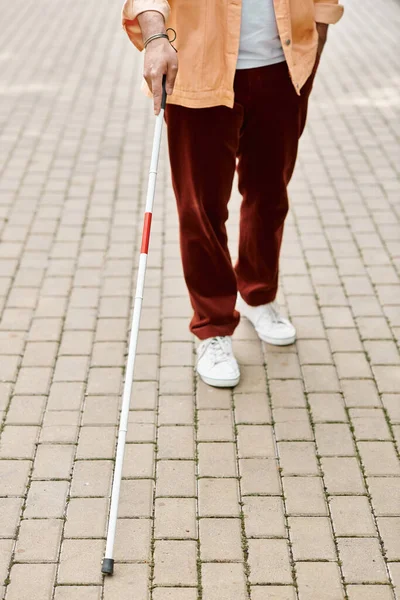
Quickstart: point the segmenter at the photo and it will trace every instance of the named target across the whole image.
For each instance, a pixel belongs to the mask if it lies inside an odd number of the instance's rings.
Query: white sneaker
[[[216,387],[234,387],[239,383],[240,375],[238,364],[233,354],[231,337],[227,336],[220,336],[207,339],[201,342],[197,349],[197,371],[202,380],[207,384]]]
[[[293,325],[286,319],[281,316],[277,303],[273,302],[255,307],[248,305],[238,293],[238,298],[236,307],[239,312],[244,316],[253,324],[260,339],[270,344],[280,346],[289,345],[295,342],[296,336],[296,331]]]

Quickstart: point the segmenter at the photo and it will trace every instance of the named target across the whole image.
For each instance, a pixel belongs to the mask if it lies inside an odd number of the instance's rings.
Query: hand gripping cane
[[[161,109],[156,121],[148,184],[141,249],[133,314],[124,386],[116,458],[111,497],[111,504],[109,518],[105,556],[102,563],[102,574],[113,574],[114,564],[113,553],[117,522],[120,491],[125,447],[133,379],[142,304],[149,242],[159,156],[162,132],[164,112],[166,104],[165,76],[164,74]]]

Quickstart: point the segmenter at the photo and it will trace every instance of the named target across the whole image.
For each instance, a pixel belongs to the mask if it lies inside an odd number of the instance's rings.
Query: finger
[[[166,93],[170,96],[173,92],[174,85],[177,74],[178,69],[178,65],[177,62],[172,62],[174,63],[169,63],[166,81]]]
[[[155,116],[159,114],[161,108],[162,90],[162,74],[152,75],[152,88],[154,103],[154,110]]]

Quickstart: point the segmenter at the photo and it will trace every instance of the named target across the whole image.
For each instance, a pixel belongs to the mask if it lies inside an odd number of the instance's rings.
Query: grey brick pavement
[[[279,299],[300,332],[296,347],[281,349],[260,344],[246,321],[238,327],[234,343],[244,378],[234,392],[208,388],[193,378],[194,341],[186,328],[190,312],[179,260],[177,224],[165,146],[162,154],[122,492],[114,577],[104,581],[100,575],[126,350],[153,124],[150,102],[140,93],[141,61],[120,28],[119,6],[99,0],[61,2],[3,0],[0,60],[0,416],[0,598],[7,600],[338,600],[400,600],[400,329],[399,76],[396,51],[400,18],[400,7],[397,1],[347,0],[344,20],[330,32],[311,102],[309,122],[291,189],[292,209],[286,228]],[[229,225],[232,256],[236,253],[239,198],[234,191]]]

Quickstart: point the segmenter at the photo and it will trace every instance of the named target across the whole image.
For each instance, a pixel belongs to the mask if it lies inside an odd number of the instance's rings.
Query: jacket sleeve
[[[343,6],[339,4],[339,0],[314,0],[315,6],[315,18],[316,22],[328,24],[333,24],[339,21],[343,14],[344,8]]]
[[[122,25],[131,41],[140,51],[143,50],[143,43],[142,36],[137,16],[146,11],[156,11],[162,14],[166,22],[170,12],[170,6],[167,0],[126,0],[122,10]]]

